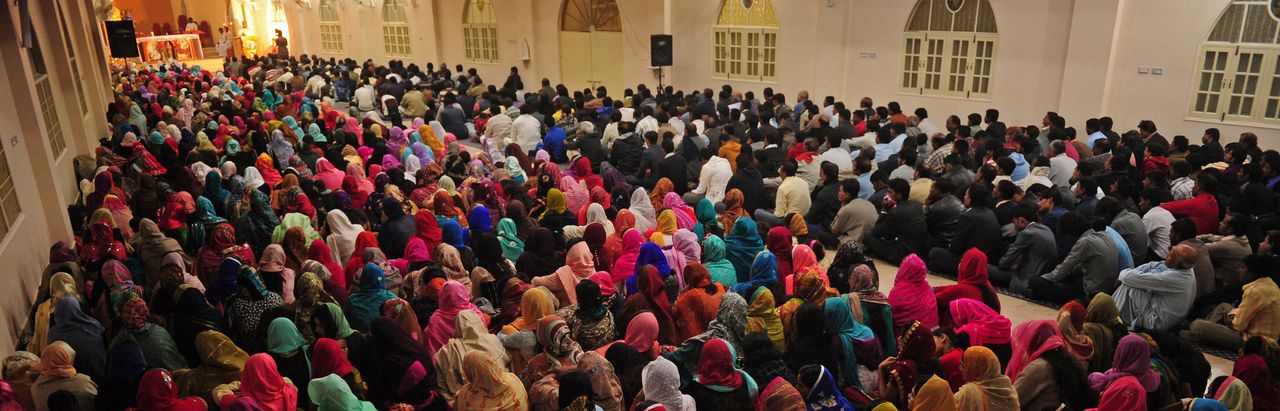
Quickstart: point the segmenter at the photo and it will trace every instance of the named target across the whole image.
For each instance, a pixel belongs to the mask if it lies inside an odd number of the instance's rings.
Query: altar
[[[148,63],[153,63],[175,59],[179,61],[186,61],[203,59],[203,48],[198,34],[175,34],[166,35],[139,37],[136,40],[142,59]]]

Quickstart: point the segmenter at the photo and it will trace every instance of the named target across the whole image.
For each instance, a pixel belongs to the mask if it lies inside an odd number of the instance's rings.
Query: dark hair
[[[1246,234],[1251,223],[1251,218],[1246,214],[1235,212],[1230,212],[1223,218],[1230,217],[1231,219],[1227,227],[1231,235],[1242,236]]]
[[[1081,177],[1078,181],[1079,186],[1084,196],[1096,196],[1097,192],[1097,181],[1095,177],[1086,175]]]
[[[1058,228],[1059,234],[1071,237],[1079,237],[1092,227],[1087,217],[1080,213],[1072,211],[1064,214],[1060,219]]]
[[[971,184],[968,190],[968,194],[970,202],[970,207],[977,208],[989,208],[992,204],[992,193],[990,188],[983,184]]]
[[[918,156],[918,152],[912,147],[911,151],[906,149],[906,145],[904,143],[903,150],[899,151],[898,158],[902,163],[912,167],[916,164]]]
[[[1040,216],[1036,206],[1032,204],[1020,204],[1015,207],[1012,214],[1012,218],[1023,218],[1030,222],[1040,222]]]
[[[1040,358],[1044,359],[1050,367],[1052,378],[1059,388],[1059,398],[1063,399],[1065,404],[1074,409],[1083,410],[1091,407],[1098,402],[1097,393],[1090,388],[1087,383],[1087,375],[1075,365],[1075,360],[1067,354],[1064,348],[1057,348],[1041,354]]]
[[[795,176],[798,170],[798,163],[794,160],[788,159],[782,163],[780,168],[784,172],[789,176]],[[762,150],[761,154],[764,154]]]
[[[910,192],[910,184],[907,180],[899,178],[895,178],[888,181],[889,188],[893,190],[896,194],[902,198],[909,198]]]
[[[823,175],[825,175],[826,182],[835,182],[839,180],[839,168],[835,163],[828,161],[823,161],[820,165],[820,170]],[[783,166],[785,170],[787,164],[785,162]],[[794,160],[788,160],[789,162],[794,163]]]
[[[853,197],[857,197],[860,190],[860,182],[856,179],[847,179],[840,182],[842,189],[848,194]]]
[[[971,344],[967,333],[957,333],[954,329],[947,327],[939,327],[932,330],[931,334],[935,337],[945,336],[951,343],[954,349],[955,348],[963,350],[968,348]]]

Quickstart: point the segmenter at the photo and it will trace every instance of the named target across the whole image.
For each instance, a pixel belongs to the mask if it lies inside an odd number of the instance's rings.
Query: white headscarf
[[[364,231],[362,226],[353,224],[349,220],[349,219],[343,211],[335,209],[329,211],[326,215],[326,223],[331,233],[326,240],[330,247],[333,259],[340,264],[345,265],[353,252],[358,234]]]
[[[245,188],[248,190],[256,189],[266,183],[263,177],[256,167],[250,166],[245,169],[244,174],[244,178]]]
[[[696,402],[691,396],[682,393],[679,389],[680,379],[678,370],[675,364],[661,356],[648,364],[642,371],[642,376],[644,399],[660,403],[669,411],[692,411],[696,409]]]
[[[647,191],[642,187],[637,187],[633,192],[631,198],[630,209],[636,221],[634,228],[644,233],[657,228],[656,221],[656,212],[651,202]]]

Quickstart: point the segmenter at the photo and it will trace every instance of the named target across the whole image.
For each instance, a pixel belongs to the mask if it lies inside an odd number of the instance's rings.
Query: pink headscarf
[[[314,179],[321,182],[326,188],[332,191],[336,191],[341,189],[341,184],[345,176],[343,172],[339,170],[330,162],[324,158],[319,158],[316,162],[316,171],[313,176]]]
[[[576,287],[579,282],[590,277],[595,273],[594,262],[588,245],[585,241],[574,244],[566,254],[565,265],[556,270],[553,274],[559,281],[568,300],[568,304],[577,304]]]
[[[639,230],[631,229],[622,235],[622,253],[612,267],[611,275],[612,281],[616,284],[622,283],[626,281],[636,272],[635,265],[639,255],[639,251],[644,242],[643,235]]]
[[[606,271],[597,271],[587,279],[596,283],[601,289],[602,296],[609,297],[613,296],[616,291],[610,273]]]
[[[586,207],[591,201],[589,192],[582,184],[578,182],[572,177],[566,176],[562,176],[559,180],[558,188],[562,191],[565,196],[568,210],[580,210]]]
[[[1005,344],[1009,343],[1011,338],[1010,333],[1011,323],[1009,319],[997,313],[982,302],[967,298],[950,301],[950,312],[957,332],[966,332],[969,336],[972,345]]]
[[[467,287],[456,281],[451,280],[444,283],[440,292],[439,307],[432,315],[424,332],[427,351],[432,356],[451,338],[455,336],[455,319],[457,314],[465,310],[471,310],[482,318],[488,318],[470,301],[471,297]]]
[[[677,218],[677,227],[681,229],[693,230],[697,223],[696,215],[693,209],[686,204],[678,193],[670,192],[663,197],[663,206],[676,212],[675,213]]]
[[[1142,337],[1135,334],[1128,334],[1120,339],[1114,354],[1112,368],[1103,373],[1093,372],[1089,377],[1089,384],[1095,390],[1101,392],[1113,381],[1128,376],[1136,378],[1147,392],[1156,391],[1161,381],[1160,375],[1153,371],[1150,361],[1150,344]],[[1241,368],[1240,361],[1236,365],[1237,370]],[[1046,322],[1052,322],[1048,320],[1040,320]],[[1010,366],[1014,365],[1011,359]],[[1247,355],[1242,359],[1248,359]]]
[[[657,339],[660,330],[660,326],[655,315],[651,312],[645,311],[635,316],[628,325],[624,340],[626,344],[631,346],[641,353],[651,358],[659,353]]]
[[[1021,324],[1014,330],[1013,337],[1012,355],[1006,368],[1006,374],[1012,381],[1016,381],[1019,375],[1026,366],[1046,352],[1051,350],[1065,347],[1065,342],[1061,337],[1060,330],[1055,321],[1047,320],[1036,320]],[[1146,342],[1139,337],[1138,339],[1145,346]],[[1149,359],[1143,359],[1144,364],[1147,364]]]
[[[925,279],[927,273],[925,263],[914,253],[905,257],[901,263],[892,288],[888,297],[895,327],[899,327],[917,319],[926,329],[930,329],[938,325],[938,316],[935,297],[932,288]]]

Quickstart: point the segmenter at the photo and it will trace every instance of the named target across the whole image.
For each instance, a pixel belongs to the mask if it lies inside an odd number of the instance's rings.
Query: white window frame
[[[713,78],[772,83],[776,82],[777,72],[777,39],[778,31],[776,27],[714,25],[713,30]]]
[[[464,14],[462,23],[465,61],[475,63],[483,63],[494,64],[498,63],[498,42],[496,16],[494,14],[494,21],[484,21],[474,18],[469,19],[470,8],[475,1],[484,1],[489,14],[493,15],[492,2],[485,0],[470,0],[464,6]]]
[[[12,169],[9,165],[5,148],[5,144],[0,143],[0,241],[7,237],[22,212],[20,200],[16,192],[13,182],[13,176]]]
[[[82,118],[88,115],[89,111],[77,58],[71,38],[65,15],[61,3],[55,1],[55,12],[57,13],[60,30],[68,58],[70,68],[80,110],[80,114]]]
[[[330,53],[343,53],[344,49],[344,42],[340,14],[338,11],[334,0],[321,0],[319,7],[319,28],[322,51]]]
[[[966,99],[985,100],[990,98],[990,82],[997,49],[997,35],[993,33],[915,31],[905,33],[902,49],[903,53],[899,90],[904,93],[962,98]]]
[[[410,30],[403,0],[384,0],[382,15],[383,22],[382,29],[384,49],[385,54],[392,57],[410,57],[412,53]]]

